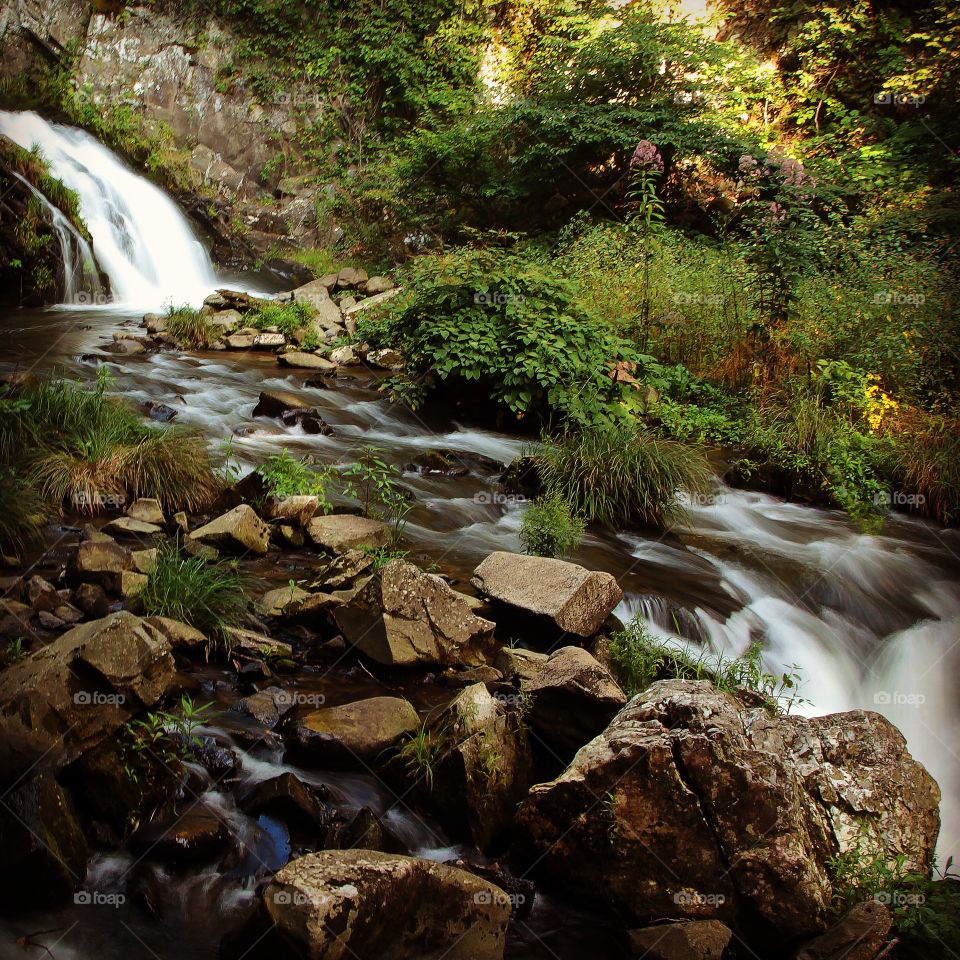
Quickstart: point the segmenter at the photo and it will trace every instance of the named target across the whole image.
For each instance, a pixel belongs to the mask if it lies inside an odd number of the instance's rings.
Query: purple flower
[[[635,168],[639,167],[649,170],[655,170],[658,172],[662,172],[664,168],[664,163],[661,155],[656,146],[651,142],[647,140],[640,140],[635,149],[630,162],[630,167]]]

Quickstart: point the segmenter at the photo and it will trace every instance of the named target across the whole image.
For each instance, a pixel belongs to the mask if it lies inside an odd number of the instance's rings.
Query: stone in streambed
[[[307,410],[312,409],[312,405],[304,398],[292,392],[279,390],[261,391],[257,404],[254,408],[252,413],[253,417],[262,416],[278,418],[287,411],[303,409]]]
[[[264,891],[263,900],[272,919],[281,932],[302,946],[310,960],[342,960],[345,956],[393,960],[502,960],[511,908],[509,898],[499,887],[463,870],[425,860],[367,850],[316,852],[282,867]]]
[[[288,741],[294,752],[306,762],[323,765],[328,764],[363,766],[374,761],[387,750],[395,746],[404,736],[419,731],[420,723],[416,710],[407,700],[395,697],[377,697],[340,706],[326,707],[312,711],[294,722],[288,732]]]
[[[290,351],[278,355],[278,361],[281,365],[295,368],[325,371],[332,371],[336,370],[336,364],[316,354],[300,351]]]
[[[662,924],[630,932],[630,943],[635,955],[650,960],[721,960],[732,937],[732,931],[718,920],[705,920]]]
[[[230,833],[220,815],[210,807],[196,803],[181,814],[155,821],[140,829],[130,838],[130,846],[138,855],[148,859],[162,860],[178,863],[208,862],[224,852],[229,845]]]
[[[587,569],[566,561],[497,551],[491,554],[475,569],[472,582],[475,587],[490,598],[529,614],[549,618],[560,630],[583,637],[593,636],[624,596],[613,575]]]
[[[245,550],[264,555],[269,547],[269,527],[248,504],[240,505],[192,532],[189,538],[205,543]]]
[[[126,511],[127,516],[139,521],[160,526],[164,525],[166,521],[164,513],[158,500],[153,498],[139,498],[133,502]]]
[[[390,530],[387,524],[377,520],[349,514],[333,514],[328,516],[314,517],[307,526],[307,533],[313,543],[331,553],[338,554],[364,546],[375,548],[386,546],[390,538]]]

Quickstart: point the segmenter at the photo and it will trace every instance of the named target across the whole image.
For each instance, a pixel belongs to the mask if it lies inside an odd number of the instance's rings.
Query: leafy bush
[[[209,562],[200,556],[184,558],[175,544],[166,544],[158,548],[156,564],[138,598],[145,614],[168,617],[188,623],[205,634],[211,640],[226,642],[228,628],[239,626],[248,607],[243,581],[233,565],[225,562]]]
[[[545,557],[560,558],[572,552],[578,546],[585,528],[585,522],[574,514],[569,503],[556,493],[533,501],[524,513],[520,531],[520,540],[526,554]]]
[[[590,419],[621,394],[621,386],[612,382],[608,372],[613,364],[631,359],[627,344],[579,302],[576,288],[548,264],[522,249],[462,248],[443,255],[417,257],[404,280],[405,290],[364,333],[380,342],[400,348],[407,359],[407,372],[393,385],[396,392],[415,408],[442,386],[454,391],[475,383],[477,397],[487,397],[517,417]]]
[[[742,657],[732,658],[704,649],[695,657],[676,644],[653,637],[640,618],[636,619],[622,631],[614,634],[609,640],[609,656],[615,675],[626,693],[631,696],[641,692],[657,681],[666,679],[709,680],[719,690],[733,693],[739,688],[746,688],[761,695],[769,708],[788,712],[798,700],[795,692],[800,678],[792,672],[777,676],[765,672],[761,665],[762,651],[759,644],[753,644]]]
[[[331,507],[327,497],[327,489],[334,473],[328,468],[319,470],[313,469],[313,462],[310,457],[294,458],[284,448],[279,455],[268,457],[257,469],[257,473],[263,478],[265,486],[269,495],[280,498],[295,496],[317,496],[320,510],[328,513]]]
[[[711,472],[702,453],[678,442],[660,438],[639,425],[608,425],[572,432],[556,440],[547,440],[538,456],[541,478],[548,493],[565,499],[585,519],[614,529],[636,521],[661,527],[683,515],[677,497],[679,491],[702,492],[708,489]]]

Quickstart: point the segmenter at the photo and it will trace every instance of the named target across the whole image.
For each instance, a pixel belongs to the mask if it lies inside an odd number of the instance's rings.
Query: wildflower
[[[647,140],[640,140],[635,149],[629,165],[633,168],[639,167],[653,171],[662,172],[664,168],[664,163],[661,155],[657,147],[651,142]]]

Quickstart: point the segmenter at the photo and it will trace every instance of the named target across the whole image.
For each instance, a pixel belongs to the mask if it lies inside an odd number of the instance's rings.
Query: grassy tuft
[[[139,600],[146,614],[168,617],[187,623],[204,633],[209,639],[226,642],[228,628],[239,626],[248,607],[248,602],[242,578],[232,564],[224,562],[209,562],[200,557],[183,557],[176,545],[166,544],[158,549],[156,564],[139,596]]]
[[[35,488],[12,468],[0,468],[0,552],[19,556],[26,547],[40,539],[51,512]]]
[[[598,426],[547,441],[539,457],[541,477],[548,494],[562,497],[582,518],[616,529],[637,521],[661,527],[683,515],[677,498],[678,492],[705,492],[709,487],[710,469],[702,453],[679,442],[662,439],[638,426]]]
[[[520,538],[524,551],[531,555],[554,558],[560,558],[572,552],[579,544],[585,528],[585,522],[573,512],[570,503],[557,493],[534,500],[525,512],[521,523]]]
[[[178,342],[187,347],[197,348],[205,345],[216,339],[215,332],[208,319],[200,310],[187,306],[175,307],[171,305],[167,312],[167,330]]]

